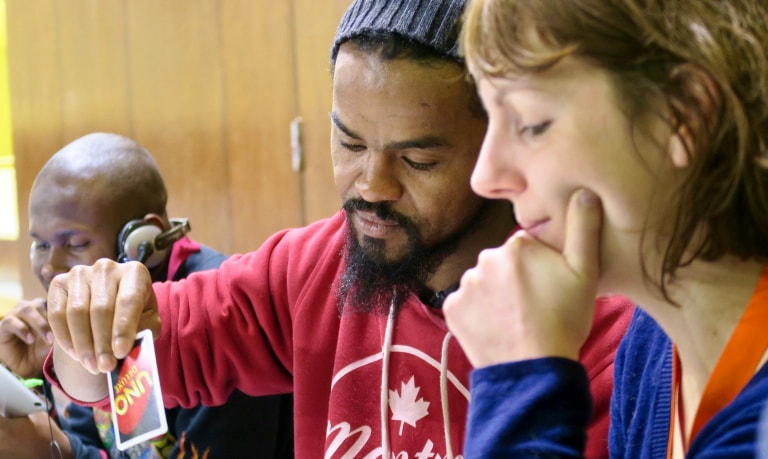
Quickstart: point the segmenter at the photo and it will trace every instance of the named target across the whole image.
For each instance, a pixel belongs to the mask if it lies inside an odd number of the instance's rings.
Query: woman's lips
[[[521,228],[531,235],[538,238],[545,231],[546,225],[549,221],[549,219],[542,219],[537,221],[525,222],[520,223]]]

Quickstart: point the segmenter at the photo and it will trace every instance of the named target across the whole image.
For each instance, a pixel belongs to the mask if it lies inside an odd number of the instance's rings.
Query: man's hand
[[[115,368],[118,359],[125,357],[130,350],[138,330],[149,328],[155,337],[159,335],[160,325],[156,299],[151,284],[150,274],[143,264],[134,262],[120,264],[108,259],[102,259],[90,266],[75,266],[67,273],[56,276],[50,285],[48,293],[48,320],[58,345],[54,358],[56,373],[69,395],[86,401],[90,398],[85,394],[77,394],[79,387],[88,387],[81,378],[87,378],[82,371],[71,366],[72,361],[78,362],[93,375],[108,372]]]
[[[41,377],[43,364],[53,342],[53,336],[46,317],[45,299],[41,298],[30,300],[21,300],[0,322],[0,360],[13,371],[24,378]]]
[[[563,251],[554,250],[523,231],[518,232],[499,248],[484,250],[479,256],[477,266],[467,271],[461,279],[460,288],[445,300],[444,311],[448,325],[462,346],[472,364],[479,367],[512,361],[552,356],[578,359],[579,351],[590,332],[599,275],[599,247],[602,213],[598,198],[588,190],[578,190],[570,199],[568,210]]]

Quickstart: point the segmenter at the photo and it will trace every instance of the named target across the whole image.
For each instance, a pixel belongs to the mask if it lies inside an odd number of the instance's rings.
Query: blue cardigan
[[[587,379],[583,368],[577,362],[559,358],[544,358],[485,367],[474,371],[471,377],[471,396],[465,452],[467,458],[505,458],[512,457],[541,458],[581,458],[591,403]],[[671,342],[655,321],[640,309],[636,308],[631,324],[616,354],[609,440],[611,458],[666,458],[669,433],[672,361]],[[755,457],[757,425],[768,394],[768,366],[764,366],[732,402],[710,420],[691,443],[687,457],[735,459]]]

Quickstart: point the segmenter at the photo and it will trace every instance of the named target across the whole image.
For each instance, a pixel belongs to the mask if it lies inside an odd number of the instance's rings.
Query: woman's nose
[[[513,144],[489,125],[481,150],[471,177],[471,187],[479,195],[491,199],[504,199],[511,200],[526,189],[526,180],[522,172],[514,160]]]

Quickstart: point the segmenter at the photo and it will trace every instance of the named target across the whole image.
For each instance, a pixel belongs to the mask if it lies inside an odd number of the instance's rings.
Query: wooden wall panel
[[[330,152],[330,115],[332,96],[329,54],[337,26],[351,0],[294,0],[294,18],[296,42],[296,67],[297,89],[299,97],[299,110],[303,119],[303,134],[306,163],[305,181],[304,185],[306,208],[306,217],[309,222],[331,215],[339,209],[341,204],[334,182]]]
[[[47,159],[63,142],[62,130],[63,126],[60,101],[62,92],[61,77],[59,70],[57,3],[53,0],[9,0],[7,4],[9,80],[11,95],[11,110],[18,193],[20,236],[18,247],[19,271],[23,291],[27,297],[43,295],[44,291],[32,275],[29,260],[29,247],[31,242],[28,236],[28,198],[30,188],[38,170]]]
[[[222,89],[219,24],[217,18],[217,2],[212,0],[191,2],[184,0],[129,0],[127,4],[126,19],[129,31],[128,44],[130,55],[129,73],[132,93],[134,137],[153,153],[164,176],[169,193],[168,211],[171,217],[189,217],[193,238],[226,253],[231,252],[232,238],[228,223],[231,217],[228,192],[227,159],[223,143]]]
[[[19,265],[25,297],[43,293],[29,271],[27,199],[35,175],[50,155],[75,138],[92,131],[108,131],[132,136],[153,153],[169,188],[169,215],[190,217],[193,238],[226,253],[249,251],[278,229],[300,225],[330,215],[340,207],[333,182],[329,146],[331,85],[328,70],[328,52],[336,26],[349,0],[164,0],[7,0],[11,104],[22,239],[18,242]],[[302,142],[305,153],[304,171],[298,175],[291,168],[289,125],[297,115],[303,118]]]
[[[225,146],[229,154],[229,182],[232,211],[231,227],[234,251],[243,252],[255,249],[269,236],[280,229],[301,225],[303,221],[299,175],[292,170],[289,125],[298,112],[293,67],[293,43],[290,2],[262,0],[233,0],[221,2],[222,41],[222,68],[225,92],[224,96]]]
[[[112,132],[128,136],[133,136],[128,64],[127,31],[125,20],[125,1],[59,0],[57,8],[58,24],[58,49],[59,71],[62,91],[61,98],[62,128],[63,144],[88,133],[96,131]]]

